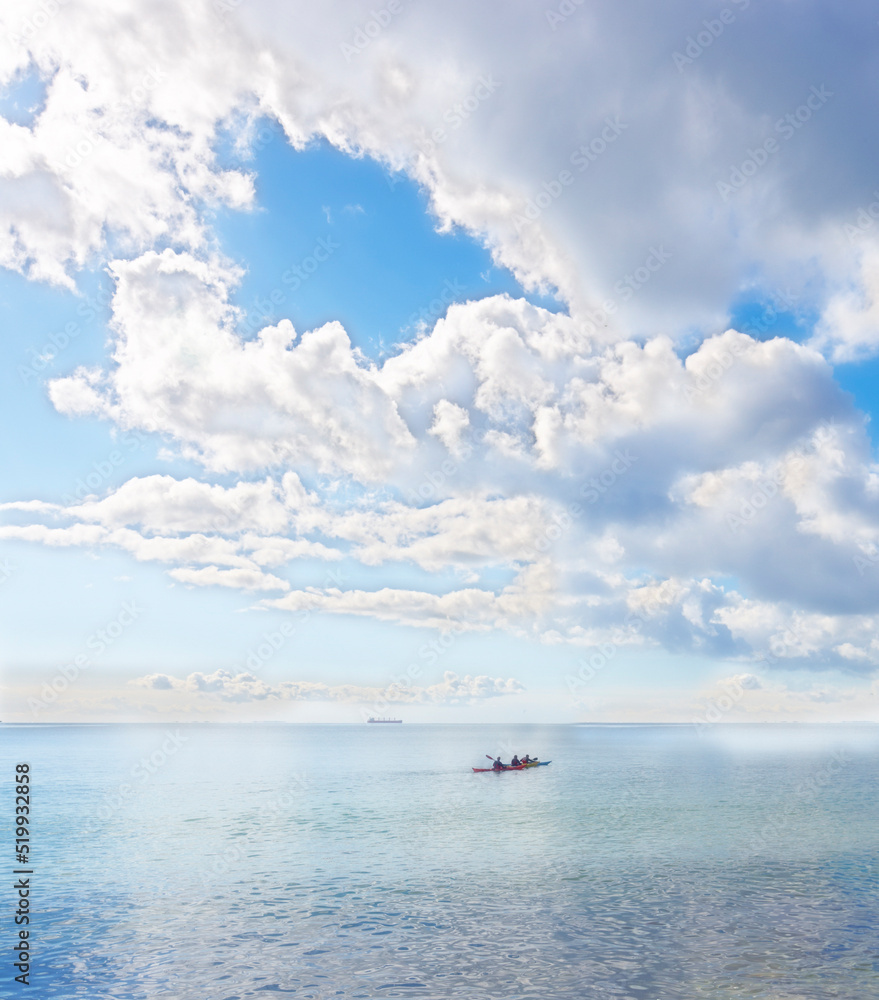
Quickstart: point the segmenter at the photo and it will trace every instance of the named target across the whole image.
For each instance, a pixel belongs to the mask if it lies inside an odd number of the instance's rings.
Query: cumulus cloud
[[[532,566],[521,572],[514,582],[497,593],[481,588],[461,588],[442,594],[386,587],[375,591],[357,590],[342,590],[338,588],[295,590],[278,599],[265,599],[263,603],[268,606],[290,611],[318,611],[337,614],[370,617],[399,624],[437,629],[444,632],[455,632],[503,628],[522,633],[550,612],[557,596],[553,590],[551,575],[546,566]]]
[[[868,243],[848,287],[840,288],[826,303],[814,336],[814,342],[818,348],[827,351],[836,362],[849,362],[873,356],[879,351],[879,245]]]
[[[221,586],[247,590],[289,590],[289,582],[264,571],[264,567],[282,565],[300,559],[339,560],[343,553],[315,541],[275,534],[288,529],[292,512],[286,504],[291,495],[302,492],[298,479],[291,472],[280,486],[269,479],[258,483],[241,483],[229,488],[163,476],[133,478],[101,499],[93,497],[71,504],[4,504],[2,510],[36,512],[46,516],[49,523],[0,526],[0,538],[34,541],[53,546],[115,547],[132,554],[136,560],[178,564],[168,572],[173,579],[194,586]],[[74,522],[56,527],[58,521]]]
[[[201,251],[209,242],[204,210],[218,203],[246,207],[252,198],[252,179],[245,171],[222,169],[215,154],[217,128],[232,128],[240,149],[246,149],[255,114],[271,115],[296,147],[321,135],[343,150],[367,153],[423,184],[441,226],[460,226],[480,237],[528,286],[555,286],[594,330],[707,327],[720,321],[728,302],[758,273],[768,290],[789,282],[803,298],[822,285],[809,280],[817,263],[830,296],[843,291],[861,250],[844,235],[874,190],[875,141],[862,128],[874,104],[864,26],[872,26],[870,6],[860,0],[828,12],[810,0],[794,22],[784,8],[740,2],[721,39],[696,60],[684,55],[688,39],[711,13],[679,0],[657,9],[645,0],[624,11],[610,1],[577,10],[560,25],[549,25],[546,9],[523,5],[503,10],[452,0],[440,9],[410,4],[367,45],[350,50],[355,31],[372,17],[367,0],[310,6],[257,0],[220,13],[209,0],[169,3],[159,11],[134,0],[109,12],[99,0],[65,4],[35,30],[34,10],[15,2],[0,13],[4,43],[0,86],[31,70],[48,83],[45,105],[30,128],[2,121],[6,165],[0,201],[5,236],[0,260],[37,278],[67,284],[112,233],[133,253],[163,244]],[[774,152],[745,165],[770,138]],[[835,45],[814,45],[816,25]]]
[[[756,653],[754,660],[776,669],[792,669],[805,667],[819,670],[835,668],[850,672],[874,671],[879,660],[879,645],[874,638],[879,618],[876,614],[842,615],[811,613],[784,604],[756,601],[736,595],[727,605],[717,610],[715,618]]]
[[[104,373],[90,375],[108,415],[123,425],[149,429],[154,398],[195,399],[196,420],[169,409],[162,430],[207,467],[235,465],[244,454],[244,475],[259,455],[281,475],[227,487],[157,475],[132,479],[106,495],[59,507],[24,502],[7,506],[11,516],[47,522],[3,526],[0,535],[54,544],[117,545],[139,558],[172,563],[171,576],[190,585],[287,592],[276,608],[360,616],[430,628],[496,629],[582,645],[594,636],[729,656],[760,655],[773,637],[742,626],[745,601],[790,617],[798,607],[836,622],[815,647],[778,661],[874,668],[874,652],[858,660],[838,653],[847,628],[879,599],[879,575],[868,572],[878,548],[874,478],[864,426],[819,353],[784,339],[761,342],[732,330],[708,340],[682,361],[666,338],[591,348],[572,319],[502,296],[457,306],[417,343],[377,368],[357,357],[347,342],[338,367],[375,397],[374,410],[390,416],[407,442],[408,462],[398,464],[383,423],[363,421],[351,409],[349,450],[326,432],[323,382],[301,382],[295,419],[312,428],[295,458],[307,472],[332,451],[335,472],[363,482],[341,503],[288,470],[290,434],[266,443],[263,428],[282,424],[291,414],[282,392],[272,400],[265,387],[283,371],[291,343],[263,355],[278,327],[245,344],[221,329],[217,357],[205,347],[202,362],[174,368],[170,361],[146,371],[125,356],[129,327],[120,320],[114,361]],[[366,569],[413,565],[430,574],[455,569],[467,584],[439,592],[389,584],[387,569],[376,588],[292,588],[274,569],[308,557],[354,560]],[[216,430],[228,411],[230,374],[253,347],[249,389],[235,383],[239,412],[261,414]],[[469,453],[450,452],[434,430],[467,429]],[[188,328],[197,328],[200,305],[191,307],[186,281],[176,291]],[[384,464],[384,481],[400,499],[373,496],[369,487],[379,470],[369,456]],[[470,372],[451,401],[447,394],[463,361]],[[503,569],[511,582],[485,585],[481,574]],[[643,605],[652,609],[634,632],[629,619]],[[514,455],[497,444],[501,434],[519,442]],[[737,589],[713,579],[735,576]]]
[[[462,452],[462,434],[469,425],[470,420],[468,411],[462,407],[443,398],[435,404],[434,411],[434,419],[429,431],[441,441],[451,453],[458,455]]]
[[[5,43],[0,66],[0,86],[8,86],[23,73],[35,73],[47,82],[45,105],[30,128],[0,122],[6,156],[0,187],[0,216],[5,237],[0,242],[0,262],[32,277],[73,288],[72,274],[102,250],[109,233],[134,252],[164,241],[194,247],[205,247],[208,237],[202,216],[204,206],[224,204],[243,208],[252,199],[252,180],[245,172],[221,170],[212,151],[217,123],[252,91],[253,73],[259,74],[244,38],[232,39],[205,3],[166,9],[162,16],[147,18],[135,3],[109,10],[95,0],[56,6],[50,12],[21,2],[5,5],[0,17]],[[193,55],[210,47],[218,58],[216,62]],[[185,90],[191,99],[179,100]]]
[[[795,23],[783,7],[738,2],[721,38],[690,63],[684,53],[688,41],[717,10],[678,0],[661,8],[642,1],[624,10],[611,2],[578,7],[562,24],[548,24],[549,8],[476,6],[460,1],[439,7],[409,6],[354,58],[346,58],[343,46],[369,17],[368,4],[340,7],[332,33],[304,14],[288,23],[277,0],[255,0],[241,7],[237,20],[262,42],[300,54],[300,78],[331,76],[333,96],[347,101],[320,122],[334,141],[367,150],[414,175],[428,189],[441,222],[483,234],[498,257],[527,282],[554,285],[595,328],[678,329],[719,322],[726,305],[755,272],[768,289],[787,283],[807,299],[809,271],[818,260],[833,284],[857,256],[842,230],[875,188],[873,138],[864,145],[863,131],[875,94],[861,83],[871,55],[862,33],[872,22],[868,4],[860,2],[832,12],[822,31],[836,43],[816,45],[807,17],[819,15],[818,0],[809,0]],[[289,82],[274,99],[282,119],[302,120],[287,109],[295,87]],[[635,276],[658,247],[670,257],[644,280]],[[777,144],[756,170],[744,163],[770,138]],[[442,142],[430,139],[437,126],[444,128]]]
[[[207,0],[152,6],[81,0],[26,31],[22,5],[4,7],[0,86],[33,71],[46,83],[46,101],[29,127],[0,120],[0,265],[70,289],[83,267],[106,262],[115,286],[108,358],[51,381],[49,397],[60,414],[102,417],[120,428],[159,433],[178,456],[241,481],[234,486],[148,475],[75,503],[12,502],[0,536],[56,546],[117,546],[137,559],[161,561],[180,582],[278,593],[267,606],[361,616],[433,628],[503,629],[569,643],[655,644],[745,660],[869,671],[879,664],[870,633],[879,596],[876,471],[863,421],[834,380],[830,364],[876,351],[876,259],[868,218],[856,242],[844,230],[874,184],[876,138],[862,128],[874,104],[865,2],[821,10],[820,22],[839,44],[816,47],[812,0],[794,23],[781,6],[741,3],[719,42],[697,60],[677,57],[703,16],[691,3],[582,6],[558,26],[534,5],[410,5],[354,58],[344,48],[370,11],[365,3],[314,6],[251,0],[224,19]],[[253,177],[221,166],[215,151],[222,132],[245,154],[258,117],[268,116],[297,148],[319,135],[348,153],[370,155],[421,184],[440,228],[463,227],[531,288],[556,288],[568,311],[555,313],[505,295],[452,305],[436,325],[379,365],[359,354],[339,321],[299,332],[286,320],[242,339],[230,297],[242,273],[219,253],[209,222],[216,206],[244,209],[253,202]],[[790,284],[789,300],[822,316],[809,346],[725,329],[730,301]],[[462,575],[431,586],[393,580],[346,589],[288,583],[281,569],[309,558],[354,561],[364,574],[380,566]],[[751,169],[743,165],[770,137],[776,148]],[[256,698],[261,681],[240,680],[241,690]]]
[[[246,568],[228,569],[220,569],[214,566],[199,569],[185,568],[175,568],[169,571],[169,575],[174,579],[185,584],[196,586],[221,586],[244,590],[288,590],[290,586],[288,582],[270,574]]]
[[[229,489],[200,482],[193,479],[177,480],[170,476],[155,475],[131,479],[101,500],[87,499],[74,507],[76,516],[83,521],[101,523],[108,527],[138,525],[151,534],[174,534],[211,530],[230,532],[250,529],[264,534],[282,531],[289,525],[290,513],[279,496],[277,486],[270,480],[254,483],[241,482]]]
[[[234,311],[228,303],[228,281],[211,274],[204,264],[190,255],[167,250],[160,254],[149,252],[131,262],[116,261],[111,269],[118,285],[113,301],[114,323],[119,332],[115,345],[113,370],[103,374],[82,369],[52,383],[49,394],[59,411],[79,415],[89,407],[124,427],[153,429],[176,437],[185,456],[199,459],[216,471],[243,470],[307,463],[320,472],[349,473],[371,482],[387,475],[415,443],[392,402],[376,384],[374,370],[359,361],[341,324],[332,322],[299,338],[289,319],[260,331],[258,341],[243,342],[233,330]]]
[[[132,681],[133,685],[157,691],[171,691],[212,695],[224,701],[245,702],[273,700],[282,701],[309,701],[365,703],[374,702],[401,704],[465,704],[488,698],[518,694],[525,689],[516,679],[493,678],[486,675],[461,677],[452,671],[444,672],[442,681],[425,686],[395,684],[386,688],[352,685],[329,685],[320,682],[296,681],[266,682],[249,673],[233,674],[223,669],[209,674],[195,672],[182,679],[160,673],[143,676]]]
[[[820,354],[781,338],[763,344],[733,330],[706,341],[682,363],[668,338],[593,347],[576,321],[502,295],[453,306],[431,332],[378,367],[360,357],[337,322],[298,336],[289,321],[261,330],[257,340],[244,342],[231,330],[227,283],[203,284],[203,267],[191,257],[167,251],[119,266],[113,306],[116,331],[112,364],[105,370],[82,370],[50,382],[50,397],[62,413],[100,413],[126,428],[160,431],[176,440],[183,456],[201,461],[209,470],[242,472],[292,466],[351,477],[367,486],[381,480],[412,491],[427,481],[437,496],[481,483],[487,488],[532,469],[567,475],[604,470],[618,444],[635,442],[668,459],[670,471],[691,464],[720,464],[791,445],[823,419],[853,420],[852,410]],[[131,290],[132,273],[142,286],[143,298]],[[470,444],[461,452],[461,436],[466,427]],[[417,433],[427,423],[429,435]]]

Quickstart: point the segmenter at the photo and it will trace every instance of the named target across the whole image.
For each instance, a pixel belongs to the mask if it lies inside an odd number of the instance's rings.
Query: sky
[[[3,722],[237,721],[356,722],[377,714],[417,722],[606,722],[879,721],[879,482],[873,414],[879,404],[879,140],[875,118],[879,21],[867,2],[537,2],[220,0],[13,0],[0,10],[0,300],[3,417],[0,564]]]

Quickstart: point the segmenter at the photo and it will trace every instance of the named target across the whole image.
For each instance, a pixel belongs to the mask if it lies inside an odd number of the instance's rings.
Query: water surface
[[[7,760],[28,760],[34,772],[35,997],[234,999],[280,993],[298,998],[366,997],[468,998],[710,998],[714,1000],[863,1000],[879,996],[879,806],[879,726],[718,726],[700,735],[690,726],[237,726],[1,726]],[[515,752],[553,760],[552,765],[520,772],[474,774],[488,754]]]

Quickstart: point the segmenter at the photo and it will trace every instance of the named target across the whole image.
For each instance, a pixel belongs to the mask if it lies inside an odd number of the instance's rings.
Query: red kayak
[[[525,769],[526,765],[519,765],[517,766],[504,766],[501,768],[480,768],[472,767],[473,772],[481,773],[493,771],[499,771],[520,770]]]

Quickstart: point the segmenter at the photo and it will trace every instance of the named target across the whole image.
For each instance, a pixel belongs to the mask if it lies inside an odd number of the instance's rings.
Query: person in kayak
[[[525,754],[521,759],[520,763],[525,764],[527,764],[531,762],[536,759],[530,758],[529,754]]]
[[[512,767],[516,767],[520,766],[520,761],[518,756],[514,755],[511,761],[510,766]]]
[[[505,768],[499,756],[497,759],[495,759],[492,765],[492,769],[497,770],[501,770]]]

